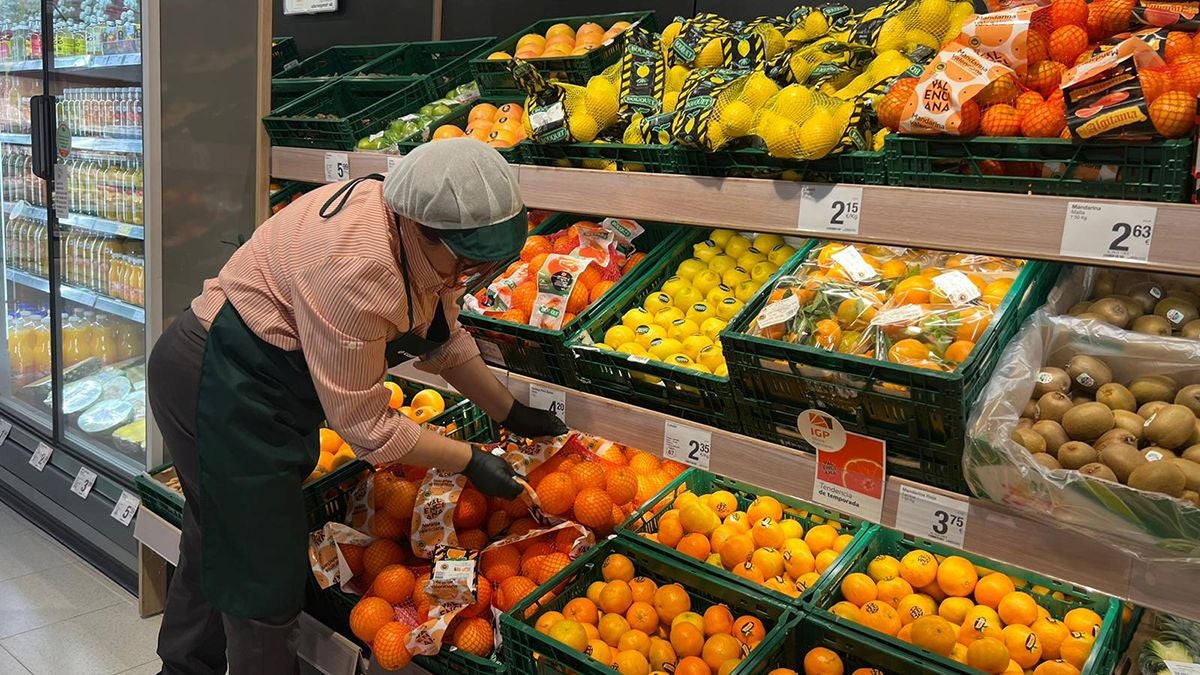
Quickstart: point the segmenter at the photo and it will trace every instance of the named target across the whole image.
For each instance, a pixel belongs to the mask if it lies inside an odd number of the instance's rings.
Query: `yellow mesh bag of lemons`
[[[972,3],[958,0],[892,0],[866,10],[860,17],[850,41],[872,46],[877,54],[894,49],[917,60],[925,60],[938,52],[942,44],[960,34],[963,24],[974,12]]]

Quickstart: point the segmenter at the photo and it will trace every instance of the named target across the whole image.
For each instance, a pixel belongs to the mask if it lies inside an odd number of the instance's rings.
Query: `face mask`
[[[469,288],[476,284],[493,277],[503,264],[503,261],[495,262],[483,262],[465,263],[443,240],[441,243],[456,260],[455,272],[451,277],[453,281],[447,286],[448,289],[459,288]]]

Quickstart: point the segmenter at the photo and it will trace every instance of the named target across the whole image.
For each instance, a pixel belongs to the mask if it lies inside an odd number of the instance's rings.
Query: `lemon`
[[[581,142],[590,142],[594,140],[599,133],[601,129],[597,120],[589,115],[585,112],[576,112],[568,117],[568,127],[572,137]]]
[[[904,23],[895,16],[885,22],[880,29],[875,46],[876,53],[881,53],[890,50],[898,50],[903,51],[906,45],[905,35],[906,31]]]
[[[796,155],[800,125],[780,115],[766,111],[762,115],[754,133],[763,140],[770,155],[782,158],[792,158]]]
[[[635,334],[634,330],[622,324],[611,326],[605,333],[604,343],[615,348],[627,343],[634,341]]]
[[[768,59],[774,56],[785,49],[787,44],[781,31],[773,25],[766,23],[757,25],[754,31],[763,37],[766,47],[766,55]]]
[[[704,320],[716,316],[716,312],[714,308],[702,302],[694,304],[685,314],[685,319],[695,322],[699,326]]]
[[[672,112],[676,110],[679,96],[679,91],[668,91],[664,93],[663,100],[663,112]]]
[[[728,377],[728,369],[726,364],[722,363],[716,368],[714,368],[712,374],[721,377]]]
[[[677,339],[671,338],[660,338],[651,342],[649,349],[649,353],[659,360],[664,360],[669,356],[680,351],[683,347],[682,342]]]
[[[642,356],[647,355],[647,350],[635,342],[628,342],[616,348],[616,351],[624,354]]]
[[[673,306],[673,300],[670,295],[662,292],[651,294],[644,302],[643,307],[652,314],[665,307]]]
[[[737,289],[738,285],[751,279],[749,272],[743,268],[739,267],[735,267],[727,271],[722,277],[722,283],[735,289],[735,298],[737,295]]]
[[[608,351],[613,351],[614,349],[613,347],[605,343],[601,342],[594,345],[593,346],[598,349]]]
[[[721,275],[737,266],[736,258],[723,254],[712,257],[708,262],[708,268],[718,274]]]
[[[641,132],[640,126],[638,125],[636,119],[629,124],[624,133],[622,139],[622,143],[629,145],[640,145],[645,144],[645,139]]]
[[[719,122],[726,138],[738,138],[748,134],[754,121],[755,113],[749,105],[739,100],[734,100],[725,105],[719,112]]]
[[[804,19],[804,28],[806,33],[811,37],[817,37],[826,34],[829,29],[829,23],[827,17],[821,11],[813,11]]]
[[[808,160],[819,159],[828,154],[837,144],[841,137],[843,129],[837,127],[831,114],[824,110],[817,110],[801,127],[799,136],[801,157]]]
[[[727,325],[727,321],[714,316],[706,319],[700,324],[700,330],[701,334],[714,341],[718,340],[719,334]]]
[[[715,371],[717,367],[725,363],[722,349],[719,343],[715,343],[701,349],[696,359],[700,363],[705,366],[711,371]]]
[[[736,260],[752,248],[752,244],[749,239],[741,235],[735,235],[728,240],[724,248],[724,254]]]
[[[748,280],[738,284],[735,288],[735,298],[744,303],[749,302],[757,293],[763,285],[753,280]]]
[[[795,248],[787,244],[781,244],[771,249],[767,256],[768,261],[780,267],[794,256],[796,252]]]
[[[667,25],[661,32],[661,44],[664,50],[670,50],[672,44],[682,29],[682,22],[676,21]]]
[[[668,337],[681,341],[692,335],[699,334],[699,327],[696,322],[685,318],[674,321],[668,329]]]
[[[778,270],[778,266],[768,261],[764,260],[757,263],[750,268],[751,279],[761,285],[766,283]]]
[[[677,64],[671,67],[667,74],[665,82],[665,90],[669,92],[679,92],[682,88],[687,78],[691,71],[685,66]]]
[[[693,246],[693,257],[711,264],[711,260],[722,253],[723,247],[718,245],[714,240],[710,239],[698,243]]]
[[[641,307],[637,307],[626,311],[622,317],[622,325],[633,332],[638,326],[648,324],[653,322],[653,316],[647,311]]]
[[[699,291],[689,285],[688,287],[678,290],[673,296],[675,307],[686,312],[692,305],[702,302],[704,297]]]
[[[589,115],[595,119],[600,127],[607,127],[616,121],[619,107],[619,94],[616,86],[607,78],[599,75],[590,78],[586,87],[585,108]]]
[[[775,82],[761,71],[755,71],[748,77],[741,93],[741,98],[751,110],[755,110],[766,105],[770,98],[778,93],[779,87]]]
[[[744,305],[745,301],[733,296],[723,299],[722,302],[716,305],[717,315],[721,320],[728,322],[741,310]]]
[[[720,275],[710,269],[706,268],[696,273],[692,280],[692,286],[702,294],[706,299],[709,292],[720,285],[722,280]]]
[[[876,151],[882,151],[885,146],[886,140],[889,130],[885,128],[886,129],[881,129],[874,135],[872,143],[872,149]]]
[[[681,351],[690,357],[693,361],[697,360],[702,349],[712,346],[714,340],[702,334],[697,334],[688,337],[682,341],[682,347]]]
[[[654,323],[668,329],[676,320],[683,319],[685,315],[683,310],[673,306],[662,309],[655,313],[654,318]]]
[[[758,234],[753,241],[753,246],[760,251],[765,252],[769,252],[775,247],[785,243],[781,235],[774,234]]]
[[[796,84],[783,88],[776,97],[774,101],[774,111],[779,115],[792,122],[802,122],[811,114],[814,104],[812,91],[805,86]]]
[[[663,361],[669,364],[687,368],[691,368],[696,364],[690,357],[681,352],[667,356]]]
[[[714,229],[709,236],[709,240],[713,242],[716,246],[722,250],[730,238],[736,234],[733,230],[725,229]]]
[[[689,258],[680,263],[676,271],[676,276],[691,281],[696,274],[701,271],[707,269],[705,262],[696,258]]]
[[[749,270],[755,265],[760,262],[766,261],[766,256],[762,251],[757,248],[752,246],[747,251],[737,258],[737,266]]]
[[[706,296],[705,301],[709,304],[715,306],[719,306],[725,299],[734,297],[733,289],[723,284],[721,284],[710,291]]]
[[[724,52],[723,45],[724,39],[718,37],[710,40],[701,50],[695,60],[694,65],[697,69],[704,68],[715,68],[721,66],[724,61]]]
[[[947,29],[950,16],[950,4],[944,0],[920,0],[916,8],[916,25],[930,34],[940,35]]]
[[[665,293],[673,298],[682,288],[690,287],[690,282],[687,280],[677,276],[672,276],[665,281],[661,288],[661,292]]]
[[[666,337],[666,329],[656,324],[640,325],[634,330],[635,336],[634,341],[647,349],[651,342],[655,339]]]
[[[685,366],[693,370],[704,373],[708,374],[712,374],[711,370],[705,366],[701,364],[697,363],[692,363],[692,364]],[[716,564],[720,564],[718,554],[718,563]]]

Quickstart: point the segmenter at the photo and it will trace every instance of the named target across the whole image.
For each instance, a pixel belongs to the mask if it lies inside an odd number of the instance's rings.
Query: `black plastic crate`
[[[413,112],[435,97],[427,78],[412,78],[401,83],[394,79],[374,80],[368,78],[341,79],[333,81],[275,111],[262,121],[274,145],[349,150],[354,149],[359,139],[386,128],[392,120]]]

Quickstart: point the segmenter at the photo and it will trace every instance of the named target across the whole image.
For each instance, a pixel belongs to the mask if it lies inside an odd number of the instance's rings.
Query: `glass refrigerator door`
[[[53,218],[57,221],[59,268],[56,287],[59,331],[54,340],[61,353],[61,372],[56,374],[63,391],[59,424],[66,447],[86,452],[124,473],[138,473],[146,467],[144,203],[143,199],[142,80],[139,0],[59,0],[53,10],[53,62],[48,68],[51,93],[57,96],[55,142],[56,156]],[[44,286],[44,276],[30,281]]]
[[[43,47],[40,3],[31,0],[0,3],[0,222],[3,232],[3,283],[0,294],[5,310],[3,333],[8,352],[0,358],[0,408],[50,433],[52,426],[52,408],[48,267],[49,259],[45,181],[34,176],[31,143],[31,96],[43,94]]]

